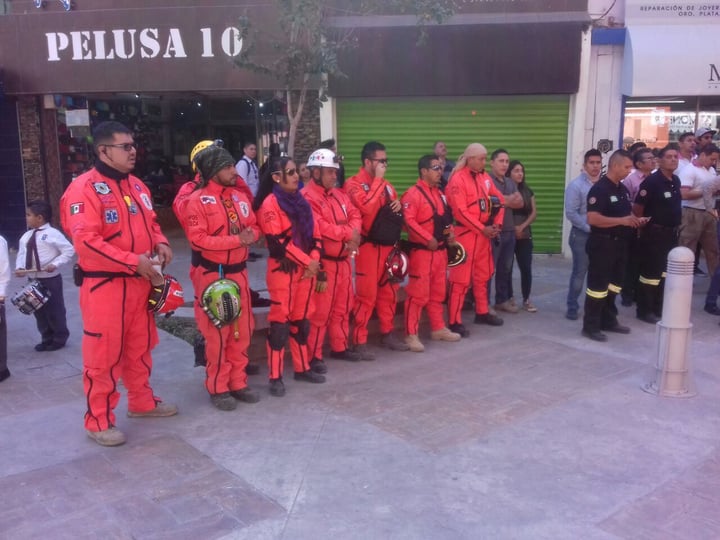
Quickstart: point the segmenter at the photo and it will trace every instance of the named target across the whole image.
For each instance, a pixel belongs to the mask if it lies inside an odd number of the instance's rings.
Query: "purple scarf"
[[[313,245],[313,228],[314,226],[312,212],[310,205],[298,190],[292,193],[285,192],[277,184],[273,188],[273,192],[281,209],[286,213],[292,224],[292,235],[293,243],[306,253],[309,253]]]

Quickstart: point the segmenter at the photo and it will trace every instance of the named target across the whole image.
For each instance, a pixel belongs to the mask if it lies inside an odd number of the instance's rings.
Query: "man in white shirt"
[[[678,167],[674,173],[679,176],[680,171],[686,166],[690,164],[695,156],[695,152],[697,144],[694,133],[690,132],[685,132],[679,136],[679,158]]]
[[[720,150],[713,144],[702,147],[695,163],[687,166],[680,171],[681,191],[683,201],[682,220],[680,231],[679,245],[687,247],[694,251],[698,243],[702,246],[706,259],[709,274],[713,275],[718,264],[718,249],[717,220],[710,212],[706,211],[703,199],[703,191],[706,184],[713,181],[716,176],[714,167],[717,162]]]
[[[259,183],[258,168],[255,162],[257,151],[256,143],[250,142],[246,142],[243,148],[243,156],[236,164],[236,170],[239,176],[245,181],[252,193],[254,198],[257,194]]]

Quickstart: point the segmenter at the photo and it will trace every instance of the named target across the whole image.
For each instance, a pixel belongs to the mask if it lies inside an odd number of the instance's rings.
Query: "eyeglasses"
[[[105,144],[102,146],[120,148],[126,152],[130,152],[134,149],[137,149],[137,143],[132,142],[134,143],[111,144]]]
[[[380,163],[386,165],[388,164],[388,159],[386,158],[378,159],[370,158],[371,161]]]
[[[443,167],[440,165],[435,165],[430,167],[430,169],[434,171],[439,172],[443,170]]]

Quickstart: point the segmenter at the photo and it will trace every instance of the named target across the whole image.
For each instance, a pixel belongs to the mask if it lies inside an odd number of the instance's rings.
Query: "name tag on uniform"
[[[612,195],[610,198],[610,201],[614,203],[614,202],[618,202],[618,200],[617,196]]]
[[[671,192],[664,192],[664,194],[663,194],[665,198],[671,198]]]

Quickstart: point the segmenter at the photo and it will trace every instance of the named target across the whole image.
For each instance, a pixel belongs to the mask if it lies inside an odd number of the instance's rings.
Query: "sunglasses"
[[[440,165],[434,165],[436,166],[431,166],[430,169],[434,171],[439,172],[443,170],[443,167]]]
[[[371,161],[380,163],[386,165],[388,164],[388,160],[387,158],[377,159],[370,158],[371,160]]]
[[[113,148],[121,148],[127,152],[132,152],[133,148],[137,148],[137,143],[124,143],[122,144],[103,144],[103,146],[110,146]]]
[[[111,144],[102,145],[108,147],[120,148],[126,152],[130,152],[134,149],[137,149],[137,143],[132,142],[134,143]]]
[[[298,172],[297,168],[293,168],[291,169],[285,169],[284,172],[286,176],[293,176],[297,174],[298,174]],[[284,171],[276,171],[276,172],[272,174],[279,174],[283,172]]]

